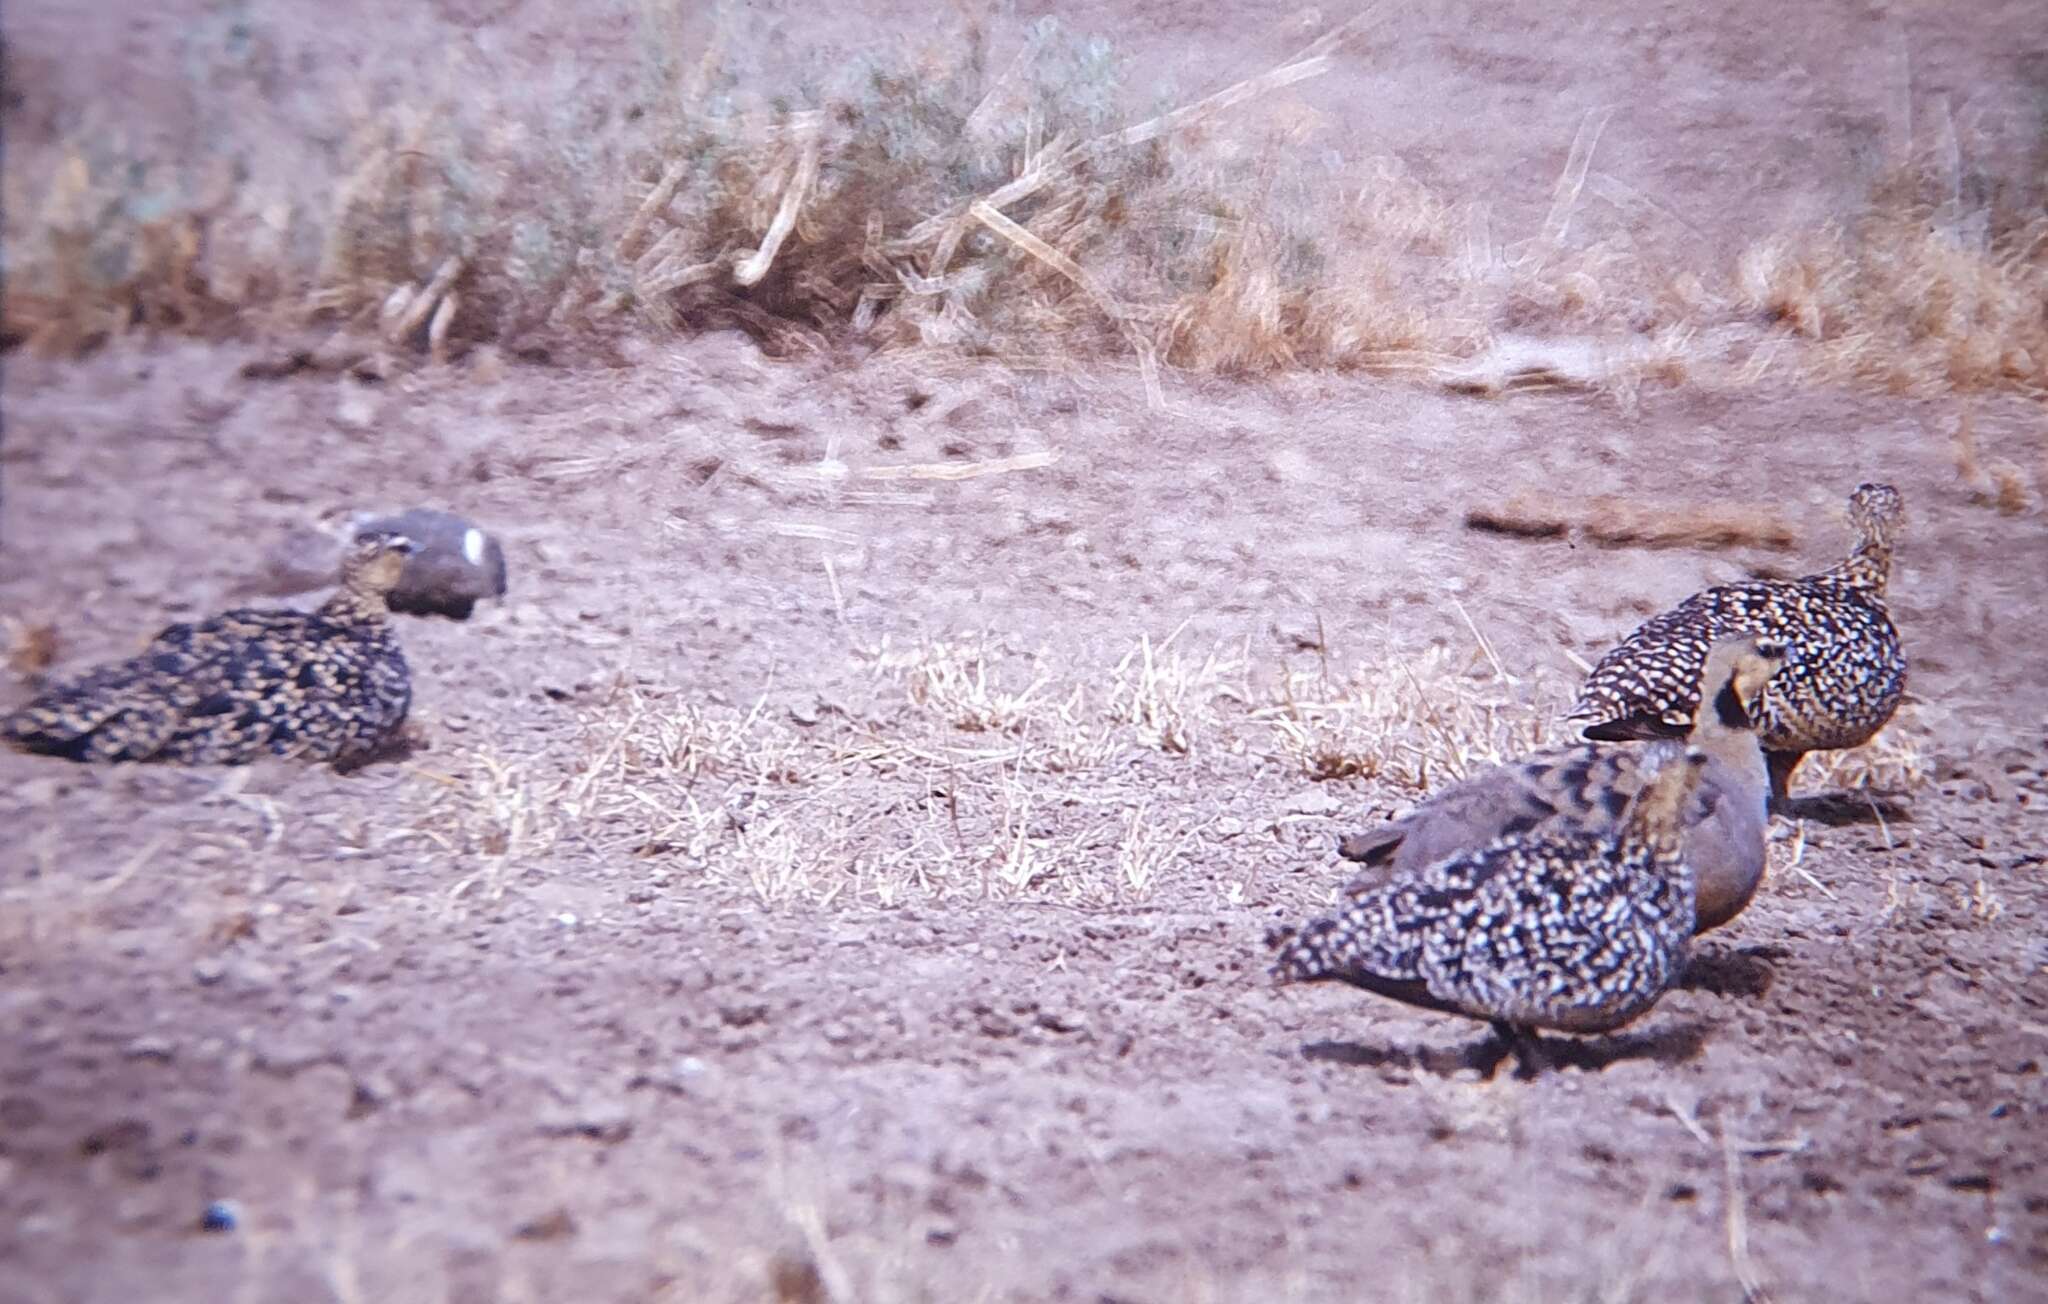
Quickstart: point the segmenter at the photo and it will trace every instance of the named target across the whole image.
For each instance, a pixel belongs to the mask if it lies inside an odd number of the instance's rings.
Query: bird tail
[[[1300,927],[1276,927],[1266,935],[1266,944],[1277,953],[1270,968],[1274,978],[1281,983],[1315,981],[1339,976],[1354,958],[1346,930],[1339,918],[1321,918]]]
[[[1342,835],[1338,840],[1337,849],[1339,856],[1344,859],[1369,865],[1380,866],[1391,862],[1409,831],[1408,821],[1389,821],[1369,830]]]
[[[1571,723],[1601,720],[1612,714],[1612,704],[1590,691],[1581,695],[1562,717],[1565,722]]]
[[[147,679],[102,674],[44,695],[0,721],[0,731],[10,743],[30,751],[85,761],[140,760],[156,753],[174,736],[182,721],[182,711]]]

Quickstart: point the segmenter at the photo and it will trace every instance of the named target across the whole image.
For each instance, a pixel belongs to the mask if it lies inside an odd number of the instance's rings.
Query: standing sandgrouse
[[[1703,706],[1686,741],[1662,740],[1645,745],[1591,742],[1540,752],[1482,772],[1438,792],[1403,818],[1339,839],[1339,854],[1370,867],[1355,888],[1385,882],[1509,835],[1572,825],[1597,831],[1610,827],[1656,770],[1694,748],[1709,758],[1698,788],[1682,813],[1684,858],[1697,878],[1697,932],[1724,925],[1748,905],[1760,883],[1766,866],[1768,776],[1753,722],[1770,676],[1785,661],[1783,645],[1767,638],[1747,636],[1718,641],[1708,653],[1697,692]]]
[[[1536,1067],[1535,1028],[1594,1034],[1623,1026],[1650,1009],[1683,970],[1695,917],[1694,880],[1680,850],[1681,814],[1708,762],[1704,753],[1690,751],[1659,771],[1616,825],[1602,833],[1571,827],[1503,838],[1483,848],[1457,855],[1389,885],[1349,894],[1338,913],[1268,938],[1279,949],[1273,972],[1281,982],[1338,980],[1415,1006],[1487,1020]]]
[[[1903,513],[1901,495],[1890,485],[1864,484],[1849,499],[1849,517],[1859,539],[1843,564],[1795,580],[1756,580],[1710,588],[1640,626],[1596,664],[1568,718],[1582,723],[1588,739],[1611,740],[1682,736],[1691,727],[1698,698],[1701,666],[1716,639],[1758,633],[1785,642],[1787,657],[1773,677],[1756,725],[1776,798],[1787,797],[1790,776],[1806,752],[1854,747],[1868,741],[1891,719],[1905,691],[1907,664],[1884,594]]]
[[[343,563],[341,587],[314,612],[245,609],[164,628],[136,658],[99,667],[53,687],[0,723],[0,734],[23,749],[92,762],[158,760],[194,763],[245,763],[266,752],[343,763],[375,753],[402,726],[412,700],[409,670],[391,629],[385,600],[414,544],[406,537],[384,532],[359,534]]]

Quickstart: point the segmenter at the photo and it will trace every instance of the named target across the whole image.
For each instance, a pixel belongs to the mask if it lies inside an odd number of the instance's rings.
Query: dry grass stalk
[[[858,469],[854,474],[860,478],[874,480],[913,479],[955,481],[1044,468],[1059,462],[1061,454],[1055,450],[1043,450],[996,459],[966,462],[922,463],[870,466]]]
[[[1468,509],[1465,518],[1467,528],[1525,538],[1559,538],[1574,534],[1608,546],[1681,547],[1720,549],[1743,547],[1789,550],[1798,547],[1797,529],[1777,514],[1763,507],[1734,504],[1649,504],[1609,495],[1570,501],[1522,494],[1497,505],[1484,505]]]
[[[759,248],[738,262],[732,273],[735,286],[749,287],[758,283],[766,274],[783,242],[794,228],[801,204],[815,181],[819,164],[819,148],[817,137],[819,122],[817,115],[801,115],[796,124],[804,132],[805,138],[794,176],[782,194],[766,234]]]
[[[55,623],[48,620],[35,621],[9,616],[0,620],[0,628],[5,628],[7,649],[6,660],[10,671],[21,680],[32,680],[39,676],[55,662],[61,644]]]
[[[1130,316],[1108,291],[1076,262],[997,210],[985,201],[976,201],[968,210],[975,219],[1029,254],[1050,266],[1085,291],[1125,336],[1138,357],[1149,406],[1155,411],[1164,410],[1165,402],[1159,379],[1156,351],[1149,340],[1138,331]]]

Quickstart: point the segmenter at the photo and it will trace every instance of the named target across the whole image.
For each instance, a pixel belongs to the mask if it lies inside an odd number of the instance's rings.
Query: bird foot
[[[1494,1023],[1494,1031],[1504,1047],[1504,1059],[1510,1052],[1517,1061],[1516,1079],[1531,1080],[1558,1066],[1541,1039],[1533,1030],[1519,1028],[1505,1023]]]

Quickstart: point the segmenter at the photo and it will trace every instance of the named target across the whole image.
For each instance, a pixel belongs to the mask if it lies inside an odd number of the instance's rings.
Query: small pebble
[[[1338,814],[1342,809],[1342,804],[1337,797],[1326,791],[1312,789],[1298,794],[1290,800],[1286,808],[1287,813],[1314,816],[1328,816]]]
[[[199,1223],[202,1230],[210,1232],[229,1232],[237,1229],[241,1219],[241,1210],[236,1202],[229,1200],[219,1200],[208,1204]]]

